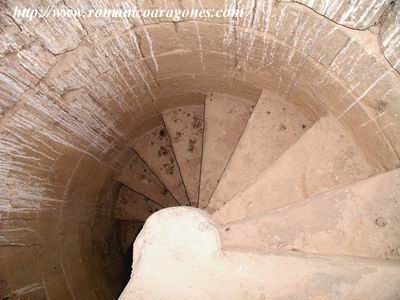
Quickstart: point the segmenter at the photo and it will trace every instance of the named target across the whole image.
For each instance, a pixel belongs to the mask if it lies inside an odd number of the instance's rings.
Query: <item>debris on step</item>
[[[400,169],[371,177],[355,183],[339,187],[334,190],[317,195],[298,203],[273,210],[245,219],[219,226],[222,245],[228,247],[241,247],[259,251],[278,250],[284,249],[289,250],[293,248],[310,253],[321,253],[335,255],[351,255],[384,259],[400,259],[400,207],[395,199],[400,199]]]
[[[197,206],[198,200],[200,176],[202,152],[204,117],[204,104],[197,104],[195,105],[187,105],[176,108],[165,110],[162,114],[166,127],[171,137],[172,145],[183,181],[187,191],[188,197],[192,206]]]
[[[159,203],[165,207],[180,205],[168,190],[153,172],[134,150],[132,150],[131,157],[130,161],[126,165],[121,172],[116,178],[116,181],[120,182],[132,189]]]
[[[263,91],[229,162],[213,195],[207,208],[208,212],[214,212],[228,201],[251,185],[258,176],[271,165],[274,161],[300,138],[312,124],[306,117],[296,106],[281,98],[266,91]]]
[[[168,154],[169,153],[169,149],[167,147],[161,146],[160,147],[160,148],[158,152],[158,156],[160,156],[164,155],[164,156]]]
[[[138,154],[150,168],[168,190],[181,205],[185,205],[190,202],[187,197],[185,188],[180,173],[176,171],[178,168],[167,129],[163,125],[159,125],[143,135],[135,141],[133,147]]]
[[[193,146],[196,144],[196,140],[195,139],[191,140],[193,139],[189,139],[189,144],[187,149],[189,152],[193,152],[195,147]]]
[[[174,166],[171,162],[171,164],[167,163],[163,165],[163,166],[165,170],[166,174],[171,174],[171,176],[174,172]]]
[[[303,200],[309,196],[329,190],[341,185],[349,184],[373,175],[377,171],[368,162],[363,152],[358,147],[352,137],[333,115],[329,115],[322,118],[309,130],[289,149],[267,169],[259,175],[252,185],[229,201],[214,214],[217,221],[225,223],[256,215],[271,209],[277,208]]]

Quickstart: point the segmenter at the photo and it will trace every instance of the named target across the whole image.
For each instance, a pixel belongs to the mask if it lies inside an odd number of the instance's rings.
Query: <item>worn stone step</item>
[[[198,299],[396,299],[400,292],[400,265],[398,261],[363,259],[357,257],[310,255],[293,251],[286,251],[261,253],[245,252],[241,249],[222,250],[217,229],[211,219],[201,210],[185,207],[176,207],[163,210],[152,215],[146,222],[134,244],[133,259],[133,269],[130,281],[120,296],[120,300],[131,299],[193,299],[193,295]]]
[[[334,116],[329,115],[323,117],[309,130],[303,135],[299,141],[295,144],[258,177],[252,185],[225,204],[214,216],[218,222],[225,223],[249,217],[271,209],[277,208],[300,201],[314,194],[326,191],[338,186],[355,182],[371,176],[375,171],[368,162],[365,156],[345,129]]]
[[[209,205],[207,209],[211,212],[215,211],[234,196],[252,184],[259,174],[263,171],[285,151],[300,138],[303,134],[312,124],[297,107],[283,99],[267,92],[263,91],[247,124],[242,136],[214,193],[211,198]]]
[[[203,152],[200,187],[199,204],[200,209],[206,207],[236,146],[253,109],[255,104],[246,99],[219,93],[213,93],[206,99],[205,106],[205,123],[203,147]]]
[[[121,172],[116,178],[116,181],[120,182],[132,189],[140,193],[156,202],[165,207],[175,206],[180,204],[177,201],[157,177],[152,171],[133,149],[132,152],[130,161],[126,165]]]
[[[143,195],[136,192],[132,190],[127,187],[122,185],[120,189],[115,209],[114,214],[115,219],[121,220],[136,221],[140,221],[144,222],[151,214],[163,208],[164,207],[152,201]]]
[[[190,202],[192,206],[197,206],[198,203],[202,153],[203,141],[204,117],[204,100],[201,105],[186,105],[170,109],[163,111],[162,115],[171,140],[172,145],[187,193]]]
[[[167,130],[163,124],[161,124],[156,126],[151,130],[143,135],[134,142],[133,148],[157,176],[168,190],[181,205],[189,205],[189,201],[186,192],[176,160]]]
[[[320,253],[336,255],[351,255],[389,259],[400,259],[400,169],[382,174],[348,185],[340,187],[332,191],[317,195],[298,203],[264,213],[239,221],[219,226],[222,245],[229,247],[241,247],[255,250],[282,249],[290,250],[294,249],[311,253]]]

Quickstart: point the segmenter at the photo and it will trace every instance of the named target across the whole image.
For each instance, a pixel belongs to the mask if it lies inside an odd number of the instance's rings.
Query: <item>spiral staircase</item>
[[[14,7],[74,9],[120,7],[117,0],[0,0],[0,299],[386,299],[400,299],[400,2],[390,0],[325,1],[297,0],[173,0],[129,1],[141,9],[244,9],[246,15],[217,18],[183,17],[177,22],[169,18],[109,19],[83,17],[22,19],[14,15]]]
[[[161,123],[138,139],[133,148],[132,159],[116,179],[120,185],[114,218],[124,221],[121,233],[121,244],[130,245],[149,216],[163,208],[179,206],[190,206],[198,209],[176,208],[164,210],[151,217],[134,245],[134,260],[131,280],[120,299],[181,299],[202,298],[206,299],[329,298],[363,298],[394,299],[399,296],[400,276],[400,221],[399,217],[400,177],[399,170],[384,173],[370,164],[351,136],[333,116],[327,113],[317,120],[310,120],[292,104],[264,91],[255,104],[242,98],[216,93],[196,99],[197,102],[162,111]]]

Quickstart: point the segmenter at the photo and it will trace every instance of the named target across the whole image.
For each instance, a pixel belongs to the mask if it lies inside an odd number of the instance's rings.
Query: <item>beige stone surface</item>
[[[153,213],[163,208],[164,207],[154,202],[142,195],[122,185],[120,190],[114,213],[114,217],[119,220],[134,221],[139,221],[143,222]]]
[[[134,245],[133,271],[129,282],[119,299],[190,299],[194,297],[205,299],[249,299],[278,298],[282,299],[320,297],[342,299],[372,298],[388,299],[394,297],[399,292],[400,280],[400,268],[397,262],[369,260],[351,257],[334,257],[312,256],[294,252],[261,254],[248,252],[222,251],[217,230],[214,224],[205,213],[193,208],[169,208],[152,215],[146,222]]]
[[[252,185],[229,201],[213,215],[218,222],[227,222],[253,216],[265,211],[301,201],[312,195],[332,189],[337,186],[354,182],[371,176],[374,172],[361,150],[357,146],[351,136],[345,131],[340,123],[333,116],[329,115],[322,118],[309,130],[301,137],[299,141],[282,154],[273,164],[258,176]]]
[[[368,56],[359,44],[352,42],[340,52],[335,63],[330,66],[340,76],[345,76],[351,84],[345,88],[343,81],[339,81],[335,75],[328,71],[322,77],[316,77],[312,75],[321,72],[321,65],[307,61],[297,83],[298,88],[308,91],[314,98],[318,99],[315,103],[316,107],[320,106],[338,116],[353,133],[358,144],[364,149],[371,163],[386,169],[391,169],[397,166],[399,162],[398,151],[398,142],[393,133],[389,136],[385,133],[381,133],[383,127],[389,130],[393,129],[391,125],[399,119],[397,100],[400,92],[397,88],[387,88],[399,78],[394,71],[383,67],[374,57]],[[362,65],[364,71],[360,73],[356,72],[358,61],[367,60]],[[379,125],[380,120],[391,120],[386,127]],[[301,99],[303,103],[307,103],[309,95]],[[381,153],[379,158],[369,153]],[[368,69],[376,69],[369,74]],[[354,68],[347,68],[350,64]]]
[[[20,29],[26,32],[30,32],[35,36],[54,54],[62,54],[76,48],[85,38],[85,30],[82,26],[77,17],[65,18],[59,18],[43,14],[43,18],[33,18],[30,20],[26,18],[20,18],[16,15],[13,19],[14,22],[19,25]],[[17,6],[32,9],[37,9],[46,5],[53,5],[53,9],[66,9],[67,7],[63,1],[58,1],[54,2],[48,1],[40,1],[38,0],[22,2],[11,0],[2,6],[9,10],[11,16],[13,16],[15,6]]]
[[[345,255],[360,256],[384,259],[400,259],[400,221],[398,217],[399,213],[400,170],[397,170],[382,174],[314,196],[298,203],[256,215],[241,221],[226,224],[219,227],[222,245],[227,248],[236,247],[260,251],[285,249],[286,250],[294,250],[310,253],[321,253],[333,255]]]
[[[380,13],[385,1],[331,2],[322,15],[305,5],[272,1],[179,0],[179,8],[220,8],[237,6],[246,9],[245,17],[185,19],[175,23],[169,19],[143,18],[139,20],[116,20],[93,18],[36,18],[30,21],[13,16],[15,5],[44,10],[53,4],[55,8],[91,8],[119,6],[122,1],[106,0],[24,1],[11,0],[1,2],[0,16],[0,298],[101,299],[116,299],[122,289],[120,277],[122,265],[113,213],[116,205],[115,176],[129,163],[133,142],[159,124],[159,105],[162,99],[174,98],[176,106],[183,106],[185,95],[215,92],[256,101],[264,89],[299,106],[308,118],[315,121],[328,111],[341,120],[371,163],[382,171],[398,168],[400,161],[399,103],[400,87],[397,67],[398,33],[397,13]],[[178,8],[176,0],[135,1],[139,8]],[[352,30],[332,21],[340,20],[355,21],[364,26],[379,21],[367,30]],[[322,1],[307,2],[309,6],[320,5]]]
[[[169,135],[164,125],[159,125],[144,135],[139,139],[135,141],[134,148],[139,155],[159,178],[165,186],[180,204],[183,205],[189,204],[186,192],[176,160],[174,152],[171,144]]]
[[[254,103],[241,98],[218,93],[213,93],[205,100],[205,125],[203,153],[201,175],[200,190],[199,207],[202,208],[206,207],[220,179],[246,125],[255,105]]]
[[[172,110],[178,107],[184,106],[203,105],[206,97],[206,92],[204,91],[195,92],[190,92],[186,93],[182,85],[182,93],[171,96],[164,90],[159,91],[161,92],[160,97],[155,100],[154,104],[157,110],[161,112],[168,111]],[[165,87],[171,87],[171,82],[167,82]],[[164,85],[163,80],[158,83]],[[196,77],[191,77],[192,80],[196,80]]]
[[[312,124],[302,113],[299,109],[283,99],[264,91],[257,103],[238,144],[235,149],[216,189],[212,196],[207,209],[212,212],[217,210],[236,195],[247,188],[259,175],[310,128]]]
[[[197,206],[199,199],[199,191],[203,145],[204,115],[204,103],[201,105],[188,105],[177,108],[164,111],[162,115],[171,140],[171,143],[175,153],[181,176],[186,189],[191,206]]]
[[[399,36],[400,32],[400,6],[399,2],[395,2],[388,14],[385,21],[382,26],[380,37],[380,41],[383,52],[386,58],[396,71],[400,73],[400,40]]]
[[[153,201],[165,207],[180,205],[177,201],[167,189],[153,172],[139,156],[134,150],[130,154],[131,157],[130,160],[122,170],[120,174],[116,177],[116,181],[123,183],[125,185],[131,189],[147,197]]]
[[[387,0],[362,0],[357,2],[349,1],[340,1],[332,2],[324,0],[310,1],[312,0],[293,0],[307,6],[328,18],[331,19],[340,24],[355,29],[366,29],[378,22],[380,18],[387,8],[391,6],[391,1]]]

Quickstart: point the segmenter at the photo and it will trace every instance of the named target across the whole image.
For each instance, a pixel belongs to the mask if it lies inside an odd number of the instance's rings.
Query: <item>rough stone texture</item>
[[[189,201],[187,197],[185,187],[182,180],[173,149],[171,145],[169,134],[164,125],[159,125],[143,136],[135,142],[134,147],[137,152],[140,156],[152,170],[160,179],[171,193],[181,205],[189,204]]]
[[[85,30],[87,37],[85,38],[92,42],[98,42],[105,38],[107,38],[117,33],[120,34],[136,25],[135,19],[121,18],[116,21],[109,18],[103,18],[84,16],[86,17],[77,17],[82,26]],[[65,0],[64,3],[66,6],[72,9],[81,9],[84,11],[95,8],[108,8],[111,6],[118,7],[114,1],[104,0],[96,0],[98,1],[90,0],[85,1],[75,0]]]
[[[197,206],[199,199],[199,189],[201,169],[201,163],[203,147],[204,115],[204,101],[201,105],[189,105],[169,110],[163,111],[163,118],[170,137],[179,168],[188,196],[191,206]]]
[[[116,177],[116,181],[123,183],[125,185],[131,189],[145,196],[164,207],[175,206],[179,204],[176,200],[163,184],[146,164],[139,156],[135,151],[132,151],[130,160],[123,169],[120,174]]]
[[[6,15],[3,12],[0,17],[0,25],[3,31],[0,37],[0,58],[2,58],[7,54],[22,50],[23,47],[28,45],[34,40],[27,33],[22,31],[20,27],[14,21],[11,17]]]
[[[52,67],[56,62],[56,58],[51,53],[38,43],[33,43],[29,47],[22,49],[16,54],[11,54],[2,59],[0,68],[1,72],[0,81],[1,82],[0,93],[1,97],[0,102],[0,119],[3,117],[5,112],[11,107],[17,103],[24,93],[36,86],[43,77]]]
[[[217,93],[213,93],[206,99],[205,106],[205,127],[202,166],[200,188],[199,207],[203,208],[207,206],[211,196],[215,189],[236,146],[255,105],[254,103],[241,98]]]
[[[353,140],[334,117],[329,116],[323,117],[290,148],[269,167],[259,175],[249,187],[229,201],[213,215],[218,222],[228,222],[252,216],[271,209],[277,208],[300,201],[314,194],[326,191],[340,185],[352,183],[372,175],[375,170],[370,166],[364,155]]]
[[[129,282],[119,299],[188,299],[194,296],[204,299],[263,299],[271,297],[283,299],[300,298],[327,298],[346,299],[369,298],[390,299],[399,293],[400,279],[399,263],[360,259],[349,257],[337,257],[309,256],[295,252],[278,254],[274,253],[261,254],[230,251],[222,251],[217,230],[209,217],[202,212],[192,208],[169,208],[152,215],[146,222],[134,245],[133,271]]]
[[[348,185],[326,193],[312,197],[300,203],[273,210],[242,221],[227,224],[220,227],[221,240],[224,247],[235,247],[246,248],[260,251],[284,249],[288,250],[295,249],[299,251],[310,253],[321,253],[335,255],[348,255],[370,257],[385,259],[400,259],[400,221],[398,217],[399,213],[400,189],[400,169],[372,177],[354,184]]]
[[[114,213],[114,217],[119,220],[136,221],[140,221],[144,222],[151,214],[163,208],[163,207],[140,194],[124,186],[122,186],[120,190]]]
[[[357,141],[367,154],[377,152],[383,153],[380,159],[369,156],[370,161],[376,160],[376,164],[387,169],[391,169],[390,165],[398,166],[398,140],[396,130],[392,125],[398,121],[399,115],[396,101],[400,94],[398,90],[389,87],[391,82],[398,80],[398,75],[393,71],[381,68],[375,59],[367,56],[362,50],[357,43],[351,42],[335,60],[326,74],[318,79],[311,77],[321,67],[313,63],[307,63],[304,68],[304,72],[300,77],[297,83],[297,87],[302,90],[307,90],[321,104],[336,115],[346,125],[351,128]],[[346,77],[351,84],[348,89],[343,89],[340,83],[331,72],[334,72]],[[356,70],[358,65],[363,66],[364,71],[359,74]],[[367,73],[368,70],[376,69],[371,73]],[[375,143],[370,143],[372,137]],[[350,64],[352,68],[348,68]]]
[[[351,131],[371,162],[386,170],[398,168],[400,160],[399,103],[400,89],[398,73],[384,59],[376,34],[369,33],[368,40],[358,38],[360,32],[344,28],[315,13],[304,5],[266,1],[252,1],[236,1],[239,7],[249,8],[245,18],[235,18],[183,20],[175,24],[166,19],[160,21],[150,17],[132,23],[77,19],[21,21],[11,19],[14,4],[43,8],[47,5],[67,6],[112,5],[115,1],[40,1],[2,1],[0,15],[0,196],[0,283],[2,297],[72,299],[116,299],[121,289],[120,280],[121,260],[114,250],[119,247],[114,234],[113,214],[117,197],[113,193],[113,179],[129,161],[131,148],[136,139],[154,127],[153,118],[159,115],[154,106],[164,98],[187,94],[217,92],[256,101],[263,88],[298,105],[314,121],[325,111],[331,111]],[[181,0],[181,8],[213,8],[234,7],[235,1],[209,0],[197,1]],[[177,1],[137,1],[140,7],[177,8]]]
[[[284,152],[302,136],[312,124],[302,113],[299,109],[286,101],[267,92],[263,92],[248,122],[240,140],[213,195],[207,208],[210,211],[215,211],[236,195],[250,186],[257,177],[260,174]]]
[[[378,22],[381,16],[390,5],[392,0],[382,0],[340,1],[318,0],[317,1],[311,0],[292,0],[302,4],[312,9],[330,19],[342,25],[350,27],[350,28],[364,30]]]
[[[396,71],[400,73],[400,2],[397,1],[389,12],[383,24],[381,29],[380,40],[384,55],[388,61],[393,67]]]
[[[61,54],[74,49],[77,48],[84,38],[85,30],[82,25],[76,17],[68,18],[58,18],[47,16],[49,17],[37,18],[30,20],[18,17],[13,19],[23,31],[28,32],[39,39],[44,46],[51,52],[54,54]],[[10,15],[13,15],[13,8],[16,6],[36,9],[44,6],[45,5],[52,5],[57,9],[63,9],[67,8],[64,1],[42,1],[38,0],[22,2],[13,0],[9,0],[4,4],[9,10]]]

